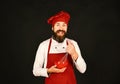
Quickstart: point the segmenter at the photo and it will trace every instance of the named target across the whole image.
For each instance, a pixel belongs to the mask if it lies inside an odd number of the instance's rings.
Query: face
[[[52,28],[53,32],[53,35],[54,39],[58,41],[59,42],[63,42],[67,32],[67,27],[68,27],[66,23],[64,22],[56,22]]]

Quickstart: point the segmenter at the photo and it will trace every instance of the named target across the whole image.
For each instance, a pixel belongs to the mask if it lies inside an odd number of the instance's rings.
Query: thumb
[[[57,65],[53,65],[54,68],[58,66]]]
[[[68,45],[72,45],[72,43],[69,39],[68,41]]]

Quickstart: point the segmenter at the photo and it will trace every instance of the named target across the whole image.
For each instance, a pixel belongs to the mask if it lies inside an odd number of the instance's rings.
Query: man
[[[48,19],[48,24],[50,24],[52,25],[52,29],[53,33],[52,37],[46,40],[41,43],[40,44],[37,51],[33,68],[33,74],[36,76],[41,76],[45,77],[45,84],[77,84],[74,72],[74,67],[76,67],[79,72],[84,73],[86,70],[86,64],[83,58],[82,58],[80,50],[78,45],[76,41],[73,40],[66,37],[66,35],[68,27],[68,23],[70,19],[70,14],[64,11],[61,11],[59,12]]]

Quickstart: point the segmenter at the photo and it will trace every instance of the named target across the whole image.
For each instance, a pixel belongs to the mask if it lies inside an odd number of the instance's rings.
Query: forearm
[[[45,68],[34,68],[33,71],[33,75],[35,76],[39,76],[48,77],[47,69]]]
[[[86,71],[86,67],[87,67],[85,62],[83,58],[80,57],[79,56],[75,62],[75,65],[79,72],[84,73]]]

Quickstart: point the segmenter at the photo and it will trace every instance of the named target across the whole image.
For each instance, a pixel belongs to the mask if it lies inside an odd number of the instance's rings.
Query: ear
[[[52,26],[52,30],[53,32],[53,28]]]

